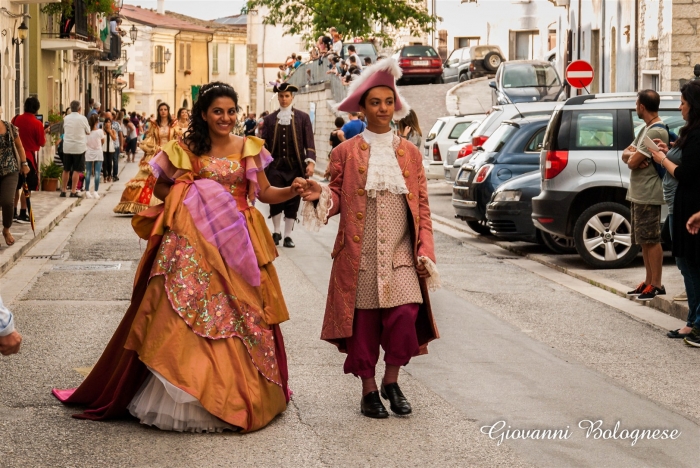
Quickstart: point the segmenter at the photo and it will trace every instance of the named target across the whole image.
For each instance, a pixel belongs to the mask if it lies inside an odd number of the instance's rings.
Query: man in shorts
[[[74,100],[70,104],[71,113],[65,116],[63,121],[64,135],[63,142],[64,164],[60,197],[66,197],[66,188],[69,176],[73,172],[70,198],[78,198],[77,190],[80,174],[85,171],[85,155],[87,148],[87,138],[91,130],[86,117],[81,114],[81,105],[79,101]]]
[[[645,280],[628,294],[645,301],[650,300],[657,296],[666,294],[662,281],[663,250],[661,243],[661,206],[664,202],[662,187],[662,178],[654,164],[650,152],[644,143],[645,136],[652,140],[659,139],[668,145],[669,141],[668,129],[658,115],[660,100],[659,94],[653,90],[643,90],[638,93],[636,105],[637,116],[644,121],[644,125],[630,146],[623,151],[622,160],[631,170],[627,199],[631,202],[632,243],[641,245],[646,273]]]

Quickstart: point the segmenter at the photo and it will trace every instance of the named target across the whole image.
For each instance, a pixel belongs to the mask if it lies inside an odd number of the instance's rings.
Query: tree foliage
[[[248,0],[244,11],[256,10],[264,7],[270,10],[264,21],[267,24],[283,26],[287,34],[300,35],[309,43],[313,42],[332,27],[336,27],[341,36],[348,38],[354,37],[379,38],[387,45],[391,44],[393,38],[397,31],[404,29],[417,36],[433,30],[433,24],[438,18],[428,14],[424,0],[297,0]]]

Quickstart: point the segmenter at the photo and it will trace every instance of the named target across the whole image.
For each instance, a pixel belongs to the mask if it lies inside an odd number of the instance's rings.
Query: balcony
[[[18,4],[36,4],[55,3],[59,3],[62,1],[60,0],[9,0],[13,3]]]
[[[96,36],[90,33],[88,25],[88,18],[85,12],[85,0],[74,0],[73,9],[74,14],[72,18],[62,17],[58,15],[51,15],[41,14],[42,23],[41,48],[44,50],[51,50],[55,51],[62,50],[95,51],[102,51],[102,44]]]

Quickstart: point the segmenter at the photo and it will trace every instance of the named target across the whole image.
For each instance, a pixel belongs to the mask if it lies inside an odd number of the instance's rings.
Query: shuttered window
[[[191,64],[191,44],[189,43],[187,44],[186,45],[186,64],[185,69],[189,71],[193,70],[192,69]]]
[[[164,46],[155,46],[155,73],[165,73],[165,65]]]
[[[128,85],[129,89],[134,89],[135,87],[135,72],[134,74],[133,72],[128,74]]]
[[[235,51],[235,44],[230,44],[229,47],[229,74],[235,74],[235,60],[236,56]]]
[[[179,72],[184,70],[185,60],[185,45],[184,43],[180,43],[179,48],[179,55],[178,68]]]
[[[214,43],[216,44],[212,44],[212,74],[218,74],[219,72],[219,64],[218,66],[219,60],[218,54],[219,50],[219,44]]]

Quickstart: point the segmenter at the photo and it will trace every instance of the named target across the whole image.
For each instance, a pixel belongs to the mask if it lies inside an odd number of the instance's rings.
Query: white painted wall
[[[0,14],[0,55],[0,104],[1,110],[0,117],[4,120],[10,120],[15,114],[15,81],[16,77],[15,60],[16,45],[12,45],[12,38],[17,34],[16,29],[21,23],[21,19],[12,19],[3,14]],[[18,14],[22,12],[22,4],[12,2],[8,0],[0,0],[0,7],[5,7],[11,13]],[[21,87],[20,94],[20,104],[25,99],[23,86]],[[20,60],[23,61],[23,56],[24,46],[20,44]],[[21,66],[22,74],[25,68]]]
[[[247,107],[250,103],[249,80],[246,68],[246,59],[247,49],[246,44],[240,44],[234,43],[233,39],[223,35],[215,35],[213,40],[209,45],[209,52],[210,56],[209,65],[209,81],[220,81],[231,85],[237,92],[239,99],[239,105],[244,112]],[[217,48],[215,45],[218,45],[218,74],[214,74],[214,52]],[[235,48],[235,56],[234,54],[235,66],[232,74],[230,68],[231,48]]]

